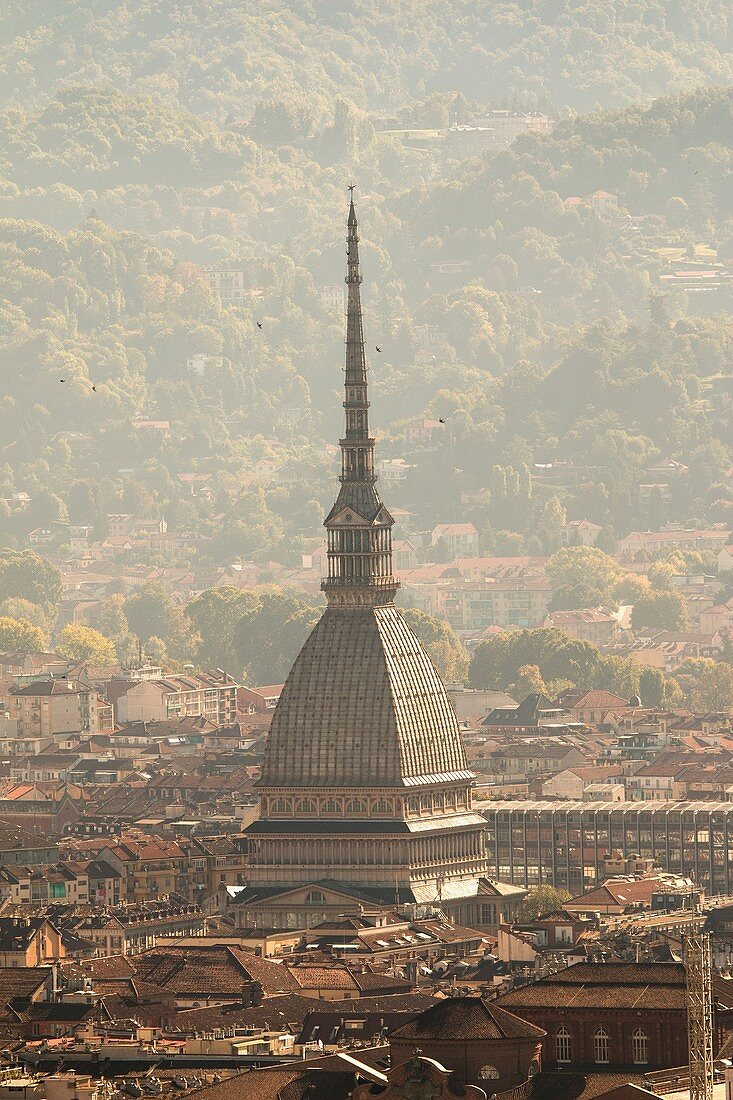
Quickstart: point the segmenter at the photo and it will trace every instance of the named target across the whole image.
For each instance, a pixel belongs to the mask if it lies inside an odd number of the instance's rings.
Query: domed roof
[[[480,997],[450,997],[430,1007],[414,1019],[391,1032],[391,1039],[418,1041],[437,1040],[471,1040],[542,1039],[547,1034],[543,1029]]]
[[[470,778],[456,717],[442,682],[422,645],[394,605],[357,608],[328,608],[305,643],[285,683],[270,729],[261,782],[262,786],[363,787],[404,786],[421,777]]]

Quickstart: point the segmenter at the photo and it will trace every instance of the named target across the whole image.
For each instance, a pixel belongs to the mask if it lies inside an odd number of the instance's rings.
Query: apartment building
[[[123,880],[120,887],[121,895],[131,902],[143,903],[149,900],[173,894],[186,898],[188,894],[189,880],[188,856],[176,841],[155,837],[136,839],[126,837],[123,841],[102,849],[100,859],[120,873]]]
[[[587,609],[553,611],[549,612],[543,626],[560,629],[571,637],[600,646],[612,643],[618,635],[619,629],[618,615],[604,607],[586,608]]]
[[[431,533],[431,547],[443,546],[453,557],[477,555],[479,546],[479,538],[477,528],[471,523],[443,523],[435,526]]]
[[[512,627],[535,627],[541,625],[546,614],[551,593],[549,582],[543,577],[525,577],[515,579],[495,580],[491,578],[475,581],[447,580],[434,584],[415,585],[411,580],[407,582],[412,594],[417,595],[417,603],[431,614],[444,618],[456,629],[479,630],[494,626],[503,628]]]
[[[18,736],[32,738],[52,738],[57,735],[71,733],[95,734],[100,731],[100,709],[105,712],[110,709],[100,702],[99,694],[80,682],[69,679],[49,677],[13,688],[5,701],[11,717],[17,720]]]
[[[44,866],[40,865],[28,866],[0,867],[0,896],[14,904],[23,904],[34,905],[46,903],[67,904],[85,904],[90,901],[89,876],[85,865],[81,865],[77,868],[61,863]]]
[[[159,679],[129,683],[124,692],[117,697],[117,715],[119,722],[160,721],[176,718],[202,716],[218,726],[230,725],[236,720],[237,706],[237,683],[224,672],[197,675],[169,676]]]
[[[713,550],[717,553],[730,542],[730,533],[728,528],[724,525],[710,529],[692,529],[672,528],[658,531],[632,532],[617,542],[617,555],[620,560],[629,561],[640,555],[650,558],[658,551],[668,549],[691,550]]]

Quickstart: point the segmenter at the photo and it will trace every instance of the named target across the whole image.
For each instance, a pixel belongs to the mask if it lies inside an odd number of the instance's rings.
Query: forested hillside
[[[346,7],[331,0],[253,3],[236,0],[203,0],[199,2],[137,0],[115,5],[105,0],[83,0],[72,5],[49,0],[9,0],[3,5],[0,94],[22,104],[52,97],[58,86],[80,83],[147,95],[217,120],[247,118],[260,101],[279,104],[303,134],[324,120],[335,96],[347,93],[361,109],[394,112],[437,93],[454,92],[480,103],[513,96],[529,106],[543,101],[584,111],[687,90],[701,84],[730,82],[733,77],[730,5],[724,0],[539,0],[487,4],[478,0],[356,0]]]
[[[324,309],[321,290],[342,280],[344,183],[353,175],[359,183],[368,333],[384,352],[373,356],[375,422],[386,434],[380,454],[405,461],[408,473],[391,492],[425,524],[466,515],[479,525],[484,545],[554,549],[563,517],[586,516],[614,530],[648,519],[633,492],[643,467],[659,458],[685,460],[690,473],[675,489],[674,516],[705,521],[730,518],[729,390],[722,382],[733,356],[727,297],[662,292],[672,255],[724,259],[733,251],[730,90],[712,87],[621,109],[612,105],[730,77],[726,4],[354,4],[347,13],[328,4],[251,6],[231,3],[87,3],[4,6],[1,88],[10,105],[0,117],[0,401],[9,431],[0,445],[1,536],[19,546],[33,529],[67,518],[103,530],[108,512],[165,515],[170,524],[209,536],[212,559],[266,552],[292,561],[316,528],[333,467],[324,445],[338,436],[341,335],[340,312]],[[494,103],[512,101],[566,115],[549,135],[524,135],[509,148],[471,157],[458,144],[414,144],[384,129],[472,120]],[[528,484],[529,465],[558,459],[605,467],[599,483],[553,494]],[[416,451],[404,444],[404,421],[425,413],[448,421],[436,444]],[[277,468],[295,460],[310,474],[264,489],[252,469],[264,460]],[[244,287],[238,303],[222,302],[206,270],[240,272]],[[216,492],[193,498],[185,478],[215,475]],[[615,197],[611,212],[593,204],[596,192]],[[23,511],[8,504],[17,491],[33,497]],[[204,372],[191,370],[190,356],[209,356]],[[612,108],[570,117],[566,108]]]

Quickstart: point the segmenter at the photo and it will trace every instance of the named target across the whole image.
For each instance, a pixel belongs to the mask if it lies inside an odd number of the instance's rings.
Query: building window
[[[571,1035],[568,1029],[563,1026],[556,1033],[556,1059],[557,1063],[569,1063],[571,1060]]]
[[[346,810],[347,814],[366,814],[366,804],[360,801],[352,801],[347,803]]]
[[[296,814],[316,814],[316,806],[314,802],[310,800],[305,800],[297,804],[296,809]]]
[[[594,1059],[596,1064],[609,1064],[609,1034],[602,1026],[594,1032]]]
[[[482,1066],[478,1073],[479,1079],[486,1080],[497,1080],[500,1076],[498,1069],[494,1066],[490,1064]]]
[[[635,1065],[646,1065],[648,1062],[648,1037],[643,1029],[639,1028],[634,1031],[632,1038],[632,1060]]]
[[[311,890],[305,898],[305,904],[322,904],[326,902],[326,897],[320,890]]]

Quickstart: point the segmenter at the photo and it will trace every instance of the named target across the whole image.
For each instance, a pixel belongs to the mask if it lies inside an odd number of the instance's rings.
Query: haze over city
[[[208,1100],[490,1100],[729,1100],[733,1076],[733,13],[726,0],[515,0],[507,3],[297,0],[5,0],[0,26],[0,1100],[128,1100],[132,1096]]]

